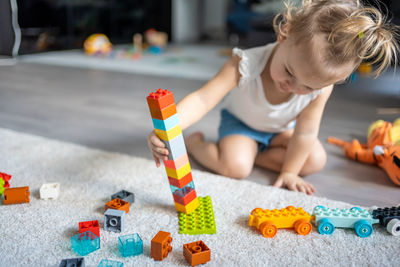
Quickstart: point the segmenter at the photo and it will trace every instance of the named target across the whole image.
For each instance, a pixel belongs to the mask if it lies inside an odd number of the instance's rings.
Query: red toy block
[[[100,237],[99,223],[98,220],[95,220],[91,221],[79,222],[79,233],[84,233],[82,232],[90,231],[97,236]]]
[[[3,187],[5,188],[9,188],[10,184],[9,186],[9,180],[10,180],[12,176],[8,174],[0,172],[0,179],[3,179],[4,183]]]
[[[129,202],[116,198],[106,203],[105,208],[105,210],[110,209],[108,208],[112,209],[123,210],[127,213],[129,212],[130,204]]]
[[[211,260],[211,252],[209,248],[205,245],[203,241],[200,240],[192,243],[184,244],[183,247],[183,254],[186,259],[191,266],[195,266],[197,265],[206,263]]]
[[[169,252],[173,251],[172,250],[171,242],[173,240],[170,233],[169,232],[159,231],[154,237],[151,241],[151,257],[156,260],[162,261],[163,259],[168,257]]]
[[[30,196],[29,187],[27,186],[24,187],[8,188],[4,190],[4,200],[3,204],[7,205],[10,204],[14,204],[27,203],[30,201],[29,196]]]
[[[192,175],[190,171],[189,173],[180,179],[177,179],[172,177],[168,177],[170,185],[171,185],[175,186],[179,188],[182,188],[193,180]]]
[[[181,195],[177,194],[174,193],[173,196],[175,202],[180,204],[184,206],[185,206],[197,197],[196,191],[192,188],[190,188],[191,190],[187,192],[186,193],[184,196],[179,196]]]
[[[176,107],[175,103],[172,104],[162,109],[158,109],[149,107],[150,113],[151,113],[151,117],[155,119],[164,120],[177,113]]]
[[[147,98],[147,102],[149,107],[155,109],[160,109],[160,110],[174,103],[175,103],[173,96],[173,93],[169,91],[166,89],[159,89],[155,91],[157,92],[151,92]]]

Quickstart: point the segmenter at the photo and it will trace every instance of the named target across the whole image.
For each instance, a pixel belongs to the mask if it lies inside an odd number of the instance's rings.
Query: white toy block
[[[60,191],[60,184],[58,183],[45,183],[47,184],[43,184],[40,189],[40,198],[43,199],[57,199],[59,195]]]

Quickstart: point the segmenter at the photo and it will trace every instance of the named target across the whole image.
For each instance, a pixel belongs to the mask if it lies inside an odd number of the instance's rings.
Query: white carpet
[[[211,195],[213,202],[218,234],[212,235],[191,236],[178,234],[178,220],[164,169],[157,169],[152,161],[119,154],[110,153],[6,130],[0,128],[0,170],[13,175],[10,182],[13,187],[29,185],[31,192],[31,202],[27,204],[0,206],[0,266],[57,266],[63,258],[78,257],[70,248],[70,238],[78,232],[78,221],[99,219],[102,228],[104,202],[109,200],[110,195],[122,189],[134,192],[137,200],[127,216],[126,230],[121,234],[139,233],[144,243],[144,254],[136,257],[122,258],[118,252],[117,233],[101,231],[101,249],[85,257],[86,266],[97,266],[101,259],[111,259],[123,261],[126,266],[151,266],[155,265],[176,266],[188,265],[182,255],[182,244],[202,239],[212,251],[212,259],[207,266],[313,266],[317,265],[332,266],[400,266],[400,239],[392,236],[379,226],[375,226],[373,235],[363,240],[354,234],[354,230],[336,230],[332,236],[322,236],[314,230],[307,236],[299,236],[291,230],[279,230],[274,239],[263,238],[260,233],[247,226],[249,214],[254,207],[270,208],[281,208],[289,205],[300,206],[310,213],[315,205],[344,208],[352,205],[259,185],[245,181],[238,181],[199,171],[193,171],[197,191],[200,196]],[[161,263],[153,261],[150,257],[150,240],[160,230],[169,231],[173,237],[173,252]],[[45,201],[39,199],[38,191],[41,185],[50,182],[61,182],[61,193],[59,199]]]

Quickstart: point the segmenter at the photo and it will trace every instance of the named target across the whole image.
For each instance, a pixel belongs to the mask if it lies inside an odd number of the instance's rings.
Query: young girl
[[[222,110],[218,143],[207,142],[201,133],[194,133],[186,139],[187,151],[203,166],[219,174],[240,179],[249,175],[254,164],[280,173],[273,186],[280,187],[284,186],[291,190],[312,194],[316,188],[299,177],[320,171],[326,163],[326,153],[318,137],[319,128],[323,110],[335,84],[343,81],[365,60],[378,65],[377,76],[393,62],[397,62],[396,26],[387,25],[378,9],[365,7],[357,0],[303,0],[302,7],[295,8],[288,5],[285,12],[275,17],[274,24],[278,42],[247,50],[233,49],[233,56],[210,81],[201,88],[185,97],[177,106],[181,128],[185,129],[199,120],[226,96],[226,108]],[[147,139],[157,166],[160,166],[160,160],[167,160],[168,151],[163,142],[152,132]]]

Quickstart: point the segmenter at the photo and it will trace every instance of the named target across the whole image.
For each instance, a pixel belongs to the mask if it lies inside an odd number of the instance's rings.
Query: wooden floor
[[[167,88],[173,91],[177,101],[190,92],[200,87],[204,82],[183,79],[159,77],[74,68],[24,63],[18,63],[13,66],[0,66],[0,127],[6,128],[110,151],[123,153],[148,158],[152,158],[146,146],[146,135],[153,129],[145,98],[148,93],[157,88]],[[330,134],[347,140],[354,138],[365,140],[365,134],[369,123],[379,118],[392,121],[397,115],[378,115],[376,111],[380,107],[400,107],[400,90],[398,77],[386,76],[377,80],[363,78],[348,86],[338,86],[329,101],[321,127],[320,137],[324,142]],[[305,178],[317,187],[316,195],[364,206],[388,206],[400,203],[400,187],[396,187],[390,182],[385,173],[376,167],[361,164],[345,159],[340,149],[326,144],[328,155],[328,164],[323,171]],[[198,130],[204,131],[208,140],[216,140],[220,106],[203,118],[199,123],[187,130],[185,134]],[[272,183],[277,174],[256,168],[248,179],[258,183],[267,185]],[[192,168],[200,168],[193,161]]]

